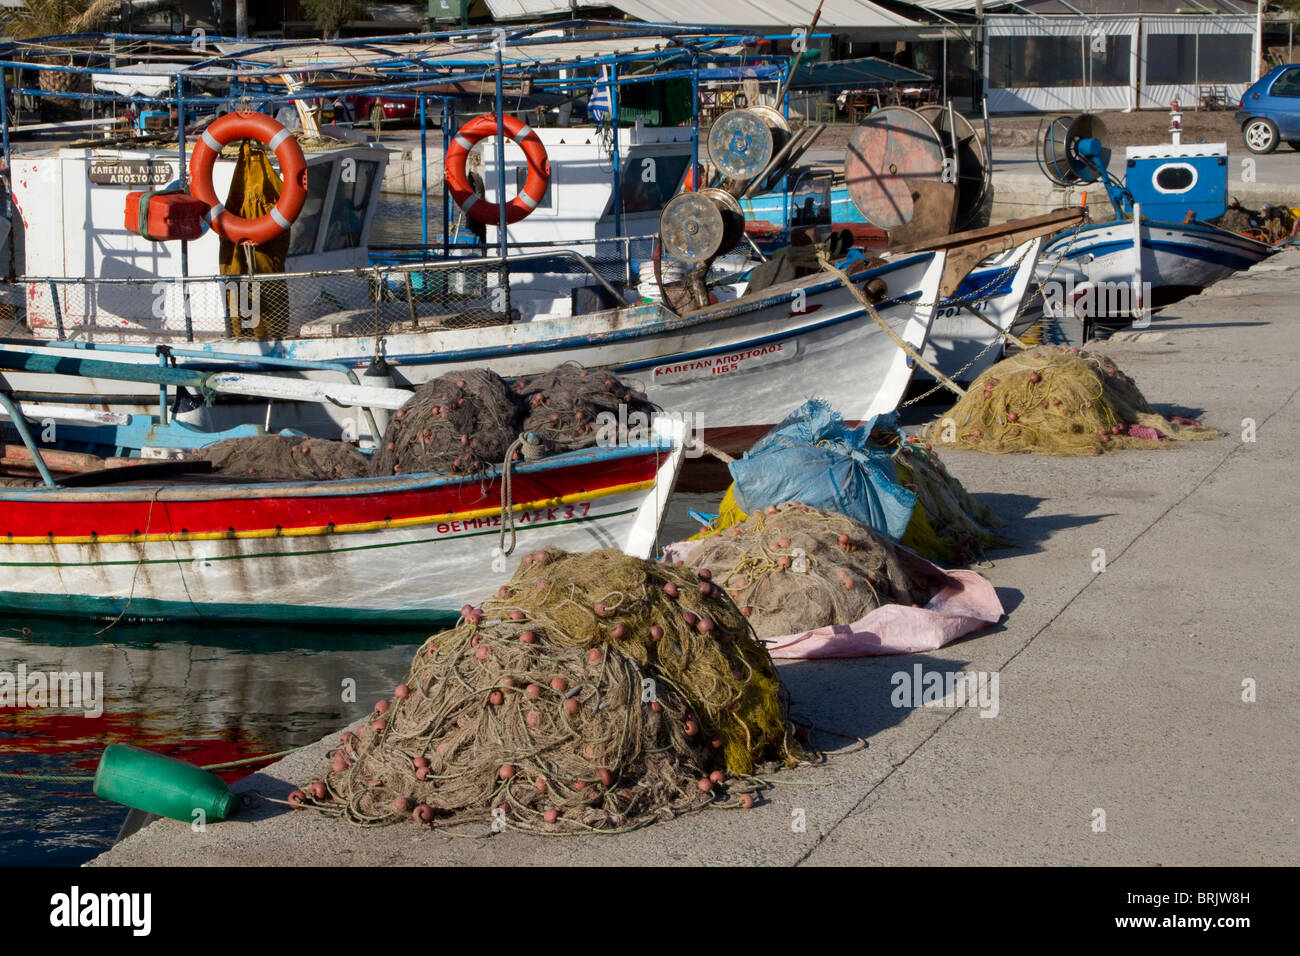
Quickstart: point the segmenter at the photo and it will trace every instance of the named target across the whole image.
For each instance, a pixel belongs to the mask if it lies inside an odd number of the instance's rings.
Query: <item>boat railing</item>
[[[442,328],[463,328],[506,324],[516,319],[503,285],[503,274],[512,287],[527,283],[527,276],[576,276],[582,280],[557,286],[595,285],[614,302],[624,301],[624,295],[589,257],[569,249],[557,247],[507,256],[459,255],[445,259],[348,269],[250,275],[137,276],[80,278],[23,276],[19,278],[27,327],[39,339],[129,343],[169,343],[224,339],[262,340],[348,336],[366,337]]]
[[[635,267],[638,261],[650,258],[658,238],[657,232],[643,235],[602,236],[582,239],[511,241],[506,244],[512,264],[517,256],[559,248],[570,249],[585,257],[599,275],[613,283],[630,282],[637,278]],[[420,261],[433,261],[450,256],[463,257],[481,256],[489,249],[496,251],[497,243],[459,241],[454,243],[370,243],[371,261],[380,264],[402,264]]]

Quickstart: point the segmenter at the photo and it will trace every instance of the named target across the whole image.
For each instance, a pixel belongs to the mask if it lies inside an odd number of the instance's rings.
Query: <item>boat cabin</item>
[[[179,181],[177,149],[126,146],[113,148],[56,147],[19,153],[14,157],[13,198],[24,232],[25,259],[19,265],[25,295],[27,323],[36,337],[132,341],[186,336],[188,322],[195,334],[222,337],[240,332],[237,298],[225,295],[225,277],[220,277],[220,239],[208,228],[198,240],[157,242],[143,237],[125,226],[126,197],[133,190],[161,189]],[[309,198],[291,228],[286,273],[362,268],[368,264],[369,237],[389,151],[382,146],[336,141],[324,148],[305,146]],[[343,308],[363,305],[364,284],[331,288],[298,280],[288,285],[289,313],[296,325]],[[227,196],[236,165],[230,149],[214,164],[213,183],[217,196]],[[339,302],[340,289],[356,289],[356,303]]]

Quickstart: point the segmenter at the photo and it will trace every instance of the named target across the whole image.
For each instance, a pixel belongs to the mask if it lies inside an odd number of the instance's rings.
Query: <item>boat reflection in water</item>
[[[310,743],[362,716],[405,675],[413,649],[428,635],[429,629],[376,630],[368,625],[365,633],[300,628],[142,623],[70,621],[11,618],[0,631],[0,688],[10,693],[0,699],[0,774],[92,776],[103,748],[112,742],[137,745],[203,766],[267,754]],[[26,781],[0,777],[0,865],[77,865],[110,847],[127,810],[93,796],[89,782]],[[42,705],[20,707],[5,678],[17,679],[21,667],[29,677],[36,672],[79,672],[102,676],[102,715],[88,717],[86,700],[75,707],[54,707],[70,698],[23,701]],[[230,782],[263,766],[254,763],[221,773]]]

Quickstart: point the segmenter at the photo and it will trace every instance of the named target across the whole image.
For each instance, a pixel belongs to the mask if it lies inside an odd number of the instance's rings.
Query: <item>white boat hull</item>
[[[943,373],[960,382],[973,381],[1002,357],[1000,332],[1009,332],[1015,323],[1031,290],[1043,240],[1039,236],[1005,252],[982,261],[962,284],[953,300],[968,300],[968,306],[947,299],[941,302],[936,310],[929,341],[922,355]],[[917,373],[918,378],[933,379],[921,368]],[[971,309],[984,319],[971,314]]]
[[[1199,223],[1157,223],[1143,220],[1140,236],[1136,236],[1133,221],[1096,223],[1062,234],[1043,251],[1044,262],[1060,261],[1077,266],[1098,290],[1090,307],[1093,317],[1131,317],[1145,308],[1158,307],[1198,291],[1239,270],[1246,269],[1267,257],[1273,250],[1265,244]],[[1135,281],[1139,283],[1138,290],[1125,295],[1123,290],[1132,288]]]
[[[9,613],[147,620],[198,619],[349,624],[361,621],[440,621],[467,603],[478,603],[510,579],[521,555],[547,546],[574,551],[615,548],[642,559],[654,555],[665,506],[679,475],[683,457],[680,424],[667,421],[674,443],[646,453],[611,455],[599,449],[562,456],[576,463],[547,472],[516,468],[516,488],[534,475],[543,496],[514,501],[516,540],[509,558],[499,546],[503,512],[495,486],[483,493],[478,479],[451,479],[434,476],[258,486],[169,486],[129,488],[6,490],[0,497],[0,520],[12,527],[37,508],[51,514],[39,525],[60,528],[41,538],[20,533],[0,539],[0,607]],[[124,508],[140,511],[128,533],[87,533],[68,512],[89,501],[107,529]],[[179,512],[193,516],[205,509],[225,512],[242,527],[198,532],[176,526]],[[367,520],[345,522],[359,513]]]
[[[894,409],[913,375],[907,358],[838,279],[814,276],[774,286],[755,295],[675,316],[653,303],[567,318],[474,328],[400,333],[377,337],[324,337],[269,342],[240,339],[195,343],[193,349],[247,355],[252,363],[261,355],[330,362],[363,369],[377,350],[383,354],[398,385],[414,387],[439,375],[474,367],[488,367],[507,378],[535,374],[567,362],[610,369],[641,385],[655,404],[692,420],[714,438],[734,436],[742,449],[809,397],[822,397],[852,422]],[[882,277],[889,292],[876,311],[895,332],[918,350],[926,346],[946,255],[929,251],[885,264],[867,275]],[[273,406],[261,401],[216,406],[210,425],[217,429],[251,421],[273,430],[292,426],[325,437],[367,438],[366,422],[358,409],[290,402]],[[72,379],[16,370],[5,375],[21,399],[70,398],[69,383],[110,410],[143,412],[156,405],[156,394],[138,385],[91,377]],[[151,364],[159,361],[150,351],[102,355],[112,360]],[[338,371],[292,371],[291,375],[339,381]],[[229,362],[181,359],[178,365],[229,368]]]

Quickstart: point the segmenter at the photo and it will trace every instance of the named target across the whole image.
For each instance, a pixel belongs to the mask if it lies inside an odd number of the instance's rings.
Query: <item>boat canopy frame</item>
[[[692,80],[691,169],[699,167],[700,74],[703,68],[765,67],[762,78],[780,78],[781,112],[789,116],[788,80],[794,58],[757,49],[766,34],[747,30],[577,19],[556,23],[465,28],[409,35],[328,40],[246,40],[198,35],[164,36],[117,33],[82,33],[0,42],[0,150],[6,175],[12,164],[8,94],[132,104],[161,104],[175,109],[180,177],[184,187],[187,152],[187,115],[223,102],[249,109],[270,102],[328,100],[340,95],[413,94],[418,98],[420,125],[422,259],[433,259],[429,234],[427,101],[441,103],[443,155],[450,145],[457,96],[445,89],[451,83],[491,84],[498,128],[503,128],[507,85],[562,94],[602,86],[609,88],[615,163],[613,181],[616,234],[621,234],[622,195],[618,163],[618,88],[631,84],[686,78]],[[183,60],[173,75],[174,95],[36,89],[6,84],[9,69],[83,74],[93,61],[109,61],[110,71],[130,76],[130,68],[110,68],[119,60]],[[496,245],[509,317],[509,246],[505,218],[507,176],[497,183],[500,218]],[[210,82],[223,76],[232,83],[228,96],[191,94],[186,80]],[[443,189],[441,260],[451,258],[451,200]],[[505,136],[496,137],[496,168],[505,170]],[[189,280],[188,243],[181,243],[181,282]],[[6,188],[4,212],[12,218],[12,198]],[[16,273],[11,242],[7,277]],[[54,56],[70,58],[68,64],[48,62]],[[187,314],[187,338],[194,339]]]

